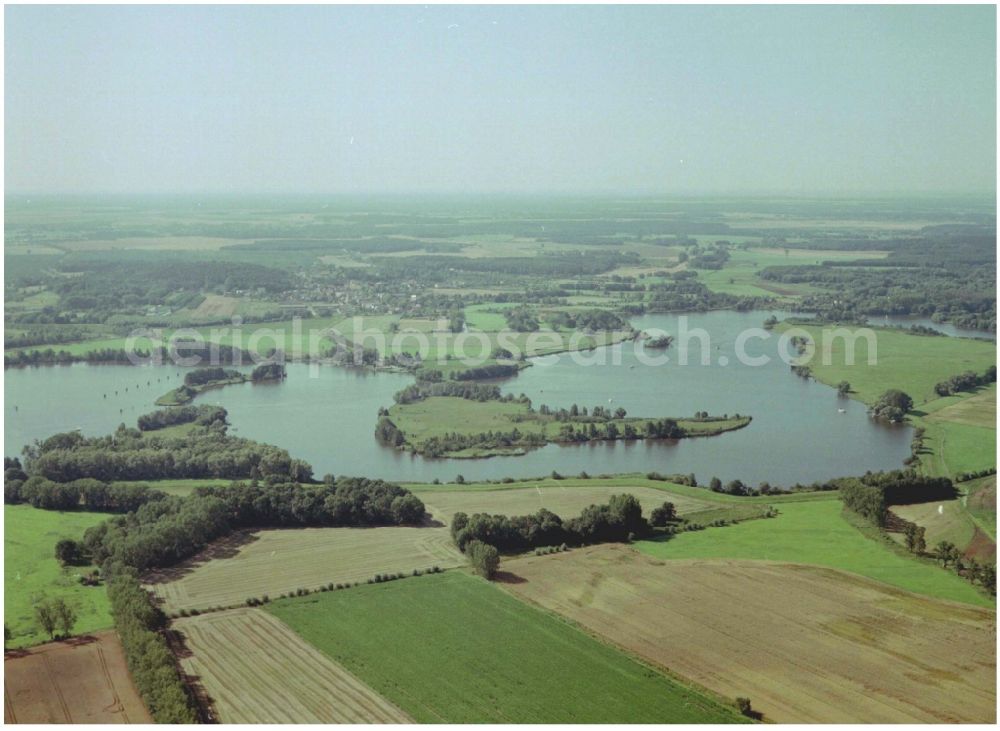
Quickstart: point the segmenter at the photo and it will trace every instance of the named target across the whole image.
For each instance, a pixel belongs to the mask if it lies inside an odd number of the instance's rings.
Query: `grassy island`
[[[417,384],[396,395],[396,404],[380,414],[375,436],[384,444],[432,457],[473,458],[518,454],[551,443],[568,443],[655,438],[672,439],[714,435],[748,426],[752,417],[739,415],[711,416],[704,412],[688,418],[665,417],[628,417],[624,409],[596,406],[591,409],[574,404],[568,409],[553,409],[544,405],[534,409],[529,399],[501,395],[497,386],[470,383],[442,382],[434,384]]]

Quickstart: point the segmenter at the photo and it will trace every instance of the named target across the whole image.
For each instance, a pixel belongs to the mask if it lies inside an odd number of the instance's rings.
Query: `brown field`
[[[513,575],[506,587],[513,593],[566,616],[624,648],[728,698],[747,696],[766,720],[803,723],[994,722],[996,717],[996,611],[924,598],[862,578],[829,569],[767,562],[690,560],[658,561],[621,546],[605,546],[505,562],[503,569]]]
[[[510,515],[525,515],[545,508],[565,519],[574,517],[589,505],[607,502],[611,495],[625,493],[633,494],[640,502],[646,515],[654,508],[671,501],[680,513],[691,513],[699,510],[718,507],[720,503],[714,503],[642,486],[550,486],[494,489],[475,488],[466,490],[447,488],[413,489],[414,493],[422,500],[434,518],[448,524],[455,512],[475,513],[480,512]]]
[[[114,632],[107,631],[66,641],[41,645],[29,650],[7,652],[4,659],[5,687],[5,723],[65,723],[88,724],[135,723],[153,723],[129,675],[120,641]]]
[[[380,527],[376,528],[319,528],[266,530],[238,533],[216,542],[190,561],[146,577],[147,584],[163,602],[165,611],[197,608],[226,607],[242,603],[249,597],[260,597],[267,593],[272,599],[300,588],[315,589],[330,582],[364,582],[375,574],[405,572],[437,566],[443,568],[461,565],[466,561],[453,545],[447,527]]]
[[[325,655],[303,640],[277,618],[261,610],[240,609],[181,619],[172,625],[183,644],[181,664],[184,671],[195,683],[212,708],[217,720],[223,723],[410,723],[408,716]]]
[[[241,302],[239,298],[213,294],[208,294],[205,298],[191,314],[194,318],[201,319],[206,319],[231,316],[235,314]]]

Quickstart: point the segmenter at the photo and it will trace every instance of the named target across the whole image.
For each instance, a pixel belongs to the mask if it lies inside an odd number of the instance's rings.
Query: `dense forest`
[[[959,327],[996,331],[996,239],[994,234],[989,236],[962,235],[938,236],[894,242],[868,242],[873,251],[885,245],[891,251],[886,259],[862,259],[852,262],[829,262],[819,265],[767,267],[760,272],[761,278],[774,282],[811,284],[829,292],[806,295],[802,301],[802,309],[815,311],[828,320],[855,322],[883,315],[908,315],[928,317],[938,322],[949,322]]]
[[[451,523],[451,534],[457,546],[464,552],[472,540],[495,546],[500,552],[518,552],[537,547],[565,544],[574,545],[626,541],[631,537],[644,535],[649,527],[638,500],[630,494],[611,495],[607,504],[592,505],[584,509],[579,516],[565,521],[550,511],[543,509],[534,514],[512,517],[479,513],[470,516],[463,512],[455,513]]]
[[[947,478],[938,478],[922,476],[913,471],[894,471],[881,473],[870,473],[858,478],[848,478],[837,481],[841,497],[847,507],[881,528],[886,524],[889,506],[922,503],[939,500],[953,500],[957,494],[952,481]]]

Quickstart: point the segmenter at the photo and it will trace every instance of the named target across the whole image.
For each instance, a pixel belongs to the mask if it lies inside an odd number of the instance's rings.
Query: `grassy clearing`
[[[107,514],[86,512],[61,512],[36,509],[25,505],[4,505],[4,619],[14,635],[8,646],[23,647],[48,641],[49,637],[37,627],[34,616],[34,606],[40,599],[61,597],[77,609],[78,619],[73,632],[82,634],[109,627],[112,623],[109,604],[104,587],[85,587],[78,582],[76,576],[89,571],[94,567],[61,567],[54,556],[54,546],[62,538],[80,539],[86,529],[107,519]]]
[[[208,479],[187,479],[121,482],[117,484],[137,484],[146,485],[150,488],[160,490],[168,494],[183,497],[192,494],[198,486],[224,486],[230,484],[229,480],[225,480],[206,478]],[[157,430],[155,434],[161,434],[166,430]]]
[[[938,399],[930,403],[921,410],[924,415],[911,417],[914,423],[926,429],[921,460],[922,468],[930,474],[953,477],[963,472],[973,472],[996,466],[996,386],[994,385],[973,395],[966,394]]]
[[[406,723],[411,721],[408,716],[298,636],[274,616],[261,610],[241,609],[181,619],[171,627],[181,635],[185,652],[181,653],[180,666],[189,676],[194,677],[212,699],[212,707],[219,722],[250,724],[273,723]]]
[[[956,545],[963,552],[972,544],[977,528],[976,523],[963,504],[961,499],[909,505],[893,506],[892,512],[904,519],[926,528],[925,538],[928,547],[933,548],[939,541],[948,541]],[[903,546],[904,540],[903,534],[894,533],[890,536]]]
[[[541,557],[529,557],[506,562],[506,569],[517,578],[503,585],[508,591],[565,616],[643,658],[701,684],[727,698],[747,696],[768,722],[791,723],[993,722],[995,715],[995,612],[919,597],[866,579],[823,568],[729,560],[659,561],[618,545],[602,545]]]
[[[245,603],[246,598],[267,595],[273,599],[284,593],[292,593],[301,588],[313,590],[330,582],[343,583],[365,582],[376,574],[422,571],[436,565],[443,568],[461,565],[466,561],[454,546],[447,529],[442,527],[381,527],[377,528],[318,528],[265,530],[254,532],[239,532],[215,542],[193,559],[144,578],[157,597],[163,600],[165,610],[175,612],[184,609],[204,609]]]
[[[945,421],[972,426],[982,427],[995,430],[997,421],[997,393],[996,384],[981,389],[973,395],[965,397],[940,409],[936,410],[928,416],[928,420],[936,420]]]
[[[635,544],[640,551],[659,558],[674,559],[716,558],[765,560],[818,565],[852,572],[904,589],[929,596],[983,606],[992,606],[993,602],[965,580],[926,561],[922,561],[893,550],[885,542],[867,538],[846,520],[839,500],[781,504],[777,518],[751,521],[723,528],[683,533],[664,541],[642,541]]]
[[[648,487],[632,485],[622,488],[610,485],[596,485],[586,481],[554,481],[546,486],[495,486],[466,489],[433,487],[413,490],[424,502],[428,510],[435,519],[449,524],[456,511],[471,514],[481,512],[514,516],[534,513],[543,508],[550,510],[564,519],[574,517],[589,505],[606,503],[611,495],[626,492],[635,496],[640,502],[646,515],[654,508],[668,501],[673,502],[679,513],[686,514],[713,508],[714,503],[686,496],[668,494],[663,490]]]
[[[766,504],[777,504],[791,502],[834,501],[839,502],[839,494],[833,491],[778,494],[753,497],[739,497],[713,492],[703,487],[693,487],[661,480],[652,480],[639,473],[586,478],[568,477],[560,479],[548,478],[518,480],[508,484],[486,483],[474,483],[438,485],[423,483],[408,483],[404,486],[433,500],[435,494],[449,492],[465,492],[473,494],[479,491],[520,490],[527,488],[538,488],[544,491],[554,488],[560,488],[571,491],[577,488],[605,488],[611,493],[630,492],[637,495],[646,488],[664,493],[661,501],[672,500],[680,507],[682,500],[686,499],[698,504],[732,505],[761,503]]]
[[[516,305],[512,303],[491,303],[489,304],[471,305],[466,307],[464,312],[466,322],[469,327],[486,332],[498,332],[506,329],[506,317],[499,311]]]
[[[861,257],[859,252],[850,251],[755,248],[746,250],[730,250],[730,258],[721,270],[698,270],[698,279],[713,291],[741,296],[765,296],[794,297],[822,290],[812,285],[774,282],[761,279],[759,275],[763,269],[773,266],[791,266],[820,264],[824,261],[854,260]],[[885,258],[887,252],[863,252],[865,258]]]
[[[740,720],[733,710],[658,673],[549,614],[528,606],[484,581],[459,571],[275,602],[267,609],[311,643],[420,722],[469,723],[670,723],[723,722]]]
[[[872,328],[877,337],[876,363],[868,364],[868,343],[863,337],[855,340],[854,365],[847,365],[845,338],[824,337],[824,331],[833,332],[834,327],[803,326],[817,345],[815,356],[808,363],[814,377],[821,382],[833,386],[845,380],[851,384],[852,396],[868,404],[873,404],[884,391],[895,388],[908,393],[914,400],[917,409],[939,397],[933,392],[936,384],[966,370],[982,373],[991,365],[996,363],[996,344],[988,341],[965,338],[918,336],[888,329]],[[824,365],[823,343],[830,343],[830,361]],[[790,326],[783,323],[776,330],[786,332]]]

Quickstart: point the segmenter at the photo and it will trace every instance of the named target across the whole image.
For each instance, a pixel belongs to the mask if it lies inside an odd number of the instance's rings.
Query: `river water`
[[[216,403],[228,409],[234,434],[278,445],[312,464],[316,474],[361,475],[404,481],[452,480],[460,473],[468,480],[540,476],[556,471],[567,475],[649,471],[693,473],[703,482],[712,477],[786,485],[875,470],[899,468],[909,453],[910,427],[878,423],[868,418],[864,404],[839,397],[832,388],[794,376],[778,355],[778,337],[750,339],[745,349],[748,356],[771,358],[765,366],[747,365],[736,358],[735,340],[746,328],[757,328],[770,313],[725,311],[686,316],[688,330],[702,328],[711,339],[706,346],[696,337],[649,356],[669,357],[667,364],[644,365],[641,343],[628,343],[583,354],[566,354],[540,359],[517,376],[500,383],[505,392],[528,394],[535,404],[624,407],[631,416],[690,416],[697,412],[750,414],[754,419],[747,428],[718,436],[676,441],[642,441],[548,446],[525,455],[477,460],[427,459],[379,446],[373,435],[379,407],[392,405],[392,395],[413,381],[410,375],[290,363],[286,381],[275,384],[229,386],[202,394],[196,403]],[[5,376],[5,454],[15,455],[31,440],[78,427],[86,435],[101,435],[154,409],[155,398],[180,383],[183,372],[175,367],[96,366],[79,364],[6,370]],[[679,334],[679,315],[637,317],[634,326]],[[703,352],[711,363],[700,365]],[[686,354],[688,365],[678,363]]]

